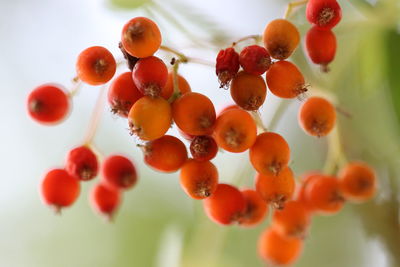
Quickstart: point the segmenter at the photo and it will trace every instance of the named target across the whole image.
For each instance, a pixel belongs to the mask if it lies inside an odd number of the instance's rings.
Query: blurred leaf
[[[386,42],[387,60],[387,72],[389,85],[389,89],[394,106],[397,117],[398,122],[400,123],[400,77],[399,73],[400,67],[400,55],[399,51],[400,45],[400,34],[396,30],[392,29],[387,34]]]
[[[112,5],[119,8],[128,9],[134,9],[140,7],[149,2],[151,2],[148,0],[109,0]]]

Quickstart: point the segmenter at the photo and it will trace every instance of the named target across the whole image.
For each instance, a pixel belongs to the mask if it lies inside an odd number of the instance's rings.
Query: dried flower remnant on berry
[[[217,56],[216,63],[216,74],[218,77],[220,84],[220,88],[227,88],[230,82],[235,76],[238,71],[240,66],[239,61],[239,54],[234,50],[235,49],[231,47],[220,51]]]

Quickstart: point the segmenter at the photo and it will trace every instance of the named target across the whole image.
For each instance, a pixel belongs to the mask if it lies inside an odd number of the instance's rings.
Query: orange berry
[[[297,201],[288,201],[285,206],[282,210],[275,210],[272,218],[273,226],[280,234],[291,237],[304,238],[306,235],[307,230],[310,224],[310,214],[305,206],[303,202]]]
[[[180,169],[187,159],[187,151],[185,146],[182,141],[175,137],[170,135],[166,135],[154,140],[150,141],[146,143],[143,147],[144,159],[145,163],[152,167],[156,170],[163,172],[174,172]]]
[[[286,202],[292,198],[295,188],[295,182],[292,171],[289,167],[285,167],[287,168],[282,169],[278,175],[269,175],[257,174],[256,177],[255,184],[256,190],[265,201],[271,204],[278,209],[283,209]]]
[[[79,54],[76,64],[76,69],[78,77],[84,82],[91,85],[100,85],[105,83],[109,81],[114,75],[116,71],[116,62],[113,56],[106,48],[98,46],[94,46],[86,49]]]
[[[320,177],[311,180],[307,186],[305,194],[306,194],[306,200],[311,207],[318,213],[324,215],[332,215],[340,211],[343,206],[344,202],[344,198],[340,189],[339,180],[334,177],[324,175],[320,175]]]
[[[376,176],[374,170],[369,166],[365,163],[361,162],[351,162],[344,167],[340,172],[339,177],[340,187],[342,191],[345,198],[354,201],[366,201],[372,198],[376,192],[377,182]]]
[[[314,171],[313,171],[302,175],[300,182],[300,184],[298,184],[298,186],[296,194],[296,199],[297,201],[302,203],[304,207],[308,208],[307,209],[310,213],[314,211],[314,209],[313,205],[307,202],[306,195],[307,187],[311,184],[314,179],[317,179],[322,176],[323,178],[323,175],[318,172]]]
[[[210,197],[215,191],[217,187],[218,181],[218,171],[214,164],[209,161],[197,161],[190,159],[182,166],[180,174],[180,183],[183,189],[187,195],[194,199],[202,199]]]
[[[328,64],[333,61],[336,53],[337,44],[335,34],[329,29],[324,30],[317,26],[314,26],[307,32],[305,44],[306,44],[306,50],[309,56],[313,63],[321,65],[321,70],[324,72],[328,72],[329,70]]]
[[[242,190],[242,193],[245,199],[246,204],[246,208],[239,220],[240,226],[248,227],[252,227],[257,225],[262,222],[268,212],[268,207],[266,203],[256,191],[252,189],[248,189],[246,190]]]
[[[134,103],[144,95],[138,90],[133,81],[131,72],[125,72],[120,75],[114,79],[108,91],[108,101],[111,107],[111,112],[125,118],[127,117],[130,110]]]
[[[263,34],[263,42],[271,57],[276,59],[281,60],[288,58],[298,46],[300,39],[300,35],[298,30],[294,24],[285,19],[277,19],[270,22],[266,27]]]
[[[220,147],[227,151],[236,153],[243,152],[248,149],[252,146],[256,139],[257,132],[257,128],[255,123],[253,119],[249,113],[243,110],[239,109],[230,109],[222,113],[218,118],[215,125],[215,129],[213,135],[219,147]]]
[[[217,117],[217,118],[223,113],[228,110],[235,109],[239,109],[239,110],[241,109],[238,105],[234,104],[230,104],[232,105],[228,105],[224,107],[218,112]]]
[[[167,132],[171,125],[172,120],[170,104],[164,99],[160,97],[154,98],[148,96],[144,96],[135,103],[132,107],[128,115],[128,120],[131,134],[136,134],[140,139],[145,140],[152,140],[157,139],[161,137]]]
[[[266,96],[266,85],[262,77],[258,75],[251,74],[241,71],[234,77],[231,83],[230,88],[230,92],[233,99],[237,105],[246,110],[258,110],[260,106],[264,103]]]
[[[300,239],[287,237],[280,234],[273,228],[267,228],[261,235],[258,242],[258,252],[261,258],[265,261],[275,266],[288,265],[293,264],[299,257],[301,253],[303,246],[303,241]]]
[[[181,130],[190,135],[206,135],[211,134],[213,129],[216,117],[215,109],[213,104],[209,98],[199,93],[192,92],[188,92],[180,97],[173,103],[172,110],[173,118],[176,124]]]
[[[241,216],[245,211],[246,207],[246,203],[245,199],[243,195],[236,187],[226,184],[218,184],[216,191],[209,197],[204,200],[203,205],[206,213],[209,218],[218,224],[227,225],[231,224],[240,220]]]
[[[168,74],[168,76],[167,81],[165,86],[162,90],[161,92],[161,96],[167,100],[173,95],[174,89],[174,74],[171,70]],[[179,74],[177,75],[178,81],[178,87],[179,91],[182,95],[188,92],[191,92],[191,88],[189,84],[185,78]]]
[[[314,136],[321,137],[327,135],[334,128],[336,120],[336,113],[335,108],[330,102],[323,98],[319,97],[310,97],[304,102],[300,108],[298,118],[300,125],[307,134]]]
[[[282,136],[276,133],[270,132],[266,132],[258,135],[255,142],[251,148],[249,154],[251,163],[256,170],[260,173],[266,175],[278,175],[280,171],[286,167],[290,159],[290,149],[288,144]]]
[[[161,44],[162,37],[159,29],[157,25],[151,20],[147,18],[143,17],[135,17],[126,23],[123,28],[122,32],[121,41],[124,48],[129,54],[135,57],[142,58],[148,57],[153,55],[159,48]]]
[[[194,159],[200,161],[205,161],[213,159],[217,154],[218,152],[218,147],[214,139],[210,136],[195,136],[192,141],[191,139],[190,147],[190,151]]]
[[[292,63],[288,61],[279,61],[274,63],[266,73],[266,79],[268,87],[273,94],[279,97],[284,98],[294,98],[302,94],[307,91],[304,78],[297,66]]]

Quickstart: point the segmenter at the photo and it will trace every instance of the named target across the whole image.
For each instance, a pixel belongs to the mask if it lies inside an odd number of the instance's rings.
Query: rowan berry
[[[316,64],[321,65],[321,70],[325,72],[329,71],[328,64],[333,61],[336,51],[336,47],[337,47],[335,34],[329,29],[324,30],[317,26],[313,26],[307,33],[306,38],[306,49],[309,56],[312,61]]]
[[[303,203],[299,201],[288,201],[285,206],[282,210],[275,210],[272,217],[273,227],[281,234],[290,237],[305,238],[309,226],[311,221],[310,213]]]
[[[133,187],[136,183],[138,178],[137,177],[137,172],[135,167],[131,160],[123,156],[119,155],[114,155],[107,157],[104,161],[102,165],[102,170],[103,180],[105,184],[118,189],[129,189]]]
[[[28,113],[31,117],[33,119],[39,123],[49,125],[53,125],[61,122],[68,114],[70,107],[69,97],[68,96],[64,89],[57,85],[51,84],[44,84],[34,89],[28,96],[27,101],[27,105]]]
[[[265,261],[274,266],[278,266],[287,265],[293,264],[299,257],[303,248],[303,242],[301,239],[288,237],[283,235],[279,233],[273,228],[267,228],[261,235],[258,242],[258,253],[261,258]]]
[[[217,143],[215,141],[211,136],[207,136],[206,135],[202,136],[198,136],[194,137],[190,144],[190,151],[193,158],[194,159],[200,161],[207,161],[212,159],[217,155],[218,149]]]
[[[89,147],[85,146],[79,146],[69,151],[68,155],[67,155],[65,168],[68,173],[72,176],[76,177],[78,179],[83,181],[87,181],[92,179],[97,176],[98,170],[98,164],[97,157]]]
[[[339,177],[340,187],[343,194],[345,198],[354,201],[359,202],[366,201],[372,198],[376,191],[377,181],[375,173],[373,169],[365,163],[361,162],[351,162],[346,165],[340,172]]]
[[[243,152],[250,148],[254,143],[256,139],[257,133],[257,127],[251,115],[247,112],[243,110],[239,109],[230,109],[222,113],[217,119],[213,136],[219,147],[227,151],[237,153]]]
[[[232,79],[233,79],[239,70],[240,65],[239,62],[239,55],[235,50],[235,49],[231,47],[219,51],[219,52],[216,59],[216,74],[218,77],[220,84],[220,88],[227,87]]]
[[[260,173],[266,175],[277,175],[287,166],[290,159],[290,149],[288,144],[282,136],[276,133],[270,132],[266,132],[258,135],[256,139],[254,144],[251,146],[249,155],[251,163],[256,170]]]
[[[276,59],[281,60],[288,58],[298,46],[300,39],[300,35],[298,29],[289,21],[285,19],[277,19],[270,22],[266,27],[263,33],[263,39],[264,45],[268,52],[271,57]]]
[[[218,171],[214,164],[209,161],[198,161],[190,159],[182,166],[180,174],[180,183],[183,189],[187,195],[194,199],[203,199],[212,196],[217,188],[218,182]]]
[[[102,215],[104,215],[107,219],[111,221],[114,215],[120,204],[121,198],[121,192],[117,189],[106,185],[101,183],[99,183],[92,188],[90,195],[90,202],[94,210],[95,210]]]
[[[270,56],[267,50],[263,47],[256,45],[252,45],[244,48],[241,52],[239,56],[239,61],[244,71],[250,74],[257,75],[261,75],[267,71],[272,64]]]
[[[323,98],[319,97],[310,97],[304,102],[300,108],[298,117],[299,123],[303,130],[310,135],[320,137],[327,135],[334,128],[336,121],[336,114],[335,107],[327,100]]]
[[[104,84],[111,80],[114,75],[116,71],[116,62],[112,54],[106,48],[99,46],[94,46],[86,49],[81,52],[78,57],[76,64],[76,69],[78,77],[84,82],[91,85],[99,85]]]
[[[130,110],[134,103],[142,97],[143,95],[137,88],[133,81],[131,72],[125,72],[120,75],[114,79],[108,91],[108,101],[111,107],[111,112],[125,118],[127,117]]]
[[[167,132],[171,125],[172,121],[172,114],[170,104],[164,99],[160,97],[154,98],[148,96],[144,96],[135,103],[132,107],[128,115],[129,129],[130,127],[131,134],[136,134],[140,139],[145,140],[152,140],[157,139],[161,137]]]
[[[317,178],[319,179],[313,179],[308,183],[305,194],[306,200],[310,206],[312,206],[314,211],[323,215],[332,215],[340,211],[343,206],[345,200],[342,193],[338,179],[334,177],[324,175]]]
[[[160,95],[167,82],[168,76],[168,70],[166,66],[162,60],[154,56],[144,58],[140,59],[135,65],[133,69],[132,74],[133,80],[136,86],[142,94],[153,97],[156,97]]]
[[[304,77],[296,65],[288,61],[279,61],[274,63],[266,73],[266,79],[268,87],[273,94],[279,97],[284,98],[292,98],[297,97],[307,91],[307,87],[305,83]]]
[[[296,195],[296,199],[297,201],[302,203],[305,208],[311,213],[314,212],[314,208],[312,204],[313,203],[308,203],[306,196],[306,192],[309,185],[310,184],[311,184],[314,179],[317,179],[322,176],[323,178],[323,175],[318,172],[314,171],[303,174],[301,177],[300,183],[298,185]]]
[[[341,19],[341,8],[339,4],[336,0],[311,0],[307,2],[306,11],[306,17],[308,21],[312,24],[319,26],[321,28],[330,29],[339,23]]]
[[[129,21],[125,24],[122,30],[121,42],[125,50],[131,55],[135,57],[142,58],[148,57],[153,55],[159,48],[162,40],[161,33],[156,23],[149,19],[144,17],[135,17]]]
[[[167,81],[165,87],[162,89],[161,94],[162,97],[167,100],[173,95],[174,91],[174,74],[171,70],[168,74],[168,76]],[[179,93],[183,95],[184,94],[188,92],[191,92],[191,88],[189,84],[185,78],[179,74],[177,74],[177,78]]]
[[[43,201],[48,205],[52,206],[58,214],[61,210],[61,209],[72,205],[77,199],[79,195],[80,191],[80,185],[79,180],[72,176],[68,174],[68,172],[63,169],[53,169],[47,173],[41,183],[40,191]]]
[[[172,109],[173,118],[177,126],[183,131],[188,134],[193,135],[206,135],[211,134],[213,129],[216,117],[215,109],[213,104],[209,98],[199,93],[192,92],[188,92],[173,102]]]
[[[241,191],[245,199],[246,204],[246,208],[238,221],[241,226],[248,227],[252,227],[257,225],[263,221],[268,212],[268,207],[266,203],[256,191],[252,189],[247,189]]]
[[[202,202],[206,213],[211,220],[219,224],[228,225],[239,221],[242,215],[246,209],[246,201],[243,195],[236,187],[226,184],[218,184],[217,188],[213,194]]]
[[[253,111],[258,110],[265,100],[267,92],[266,86],[265,82],[261,76],[247,73],[243,71],[241,71],[234,77],[231,83],[230,87],[230,91],[232,98],[238,106],[246,110]]]
[[[291,199],[293,195],[295,188],[295,182],[292,170],[288,167],[282,169],[278,175],[270,175],[257,174],[256,177],[255,184],[256,190],[265,201],[271,204],[274,208],[278,209],[282,209],[285,207],[285,203]]]
[[[230,104],[232,105],[228,105],[224,107],[220,110],[219,111],[217,115],[217,118],[223,113],[228,110],[235,109],[239,109],[239,110],[241,109],[238,105],[234,104]]]
[[[182,141],[175,137],[170,135],[166,135],[156,139],[148,142],[143,146],[144,160],[146,164],[147,164],[156,170],[163,172],[174,172],[180,169],[187,159],[187,151],[185,146]]]

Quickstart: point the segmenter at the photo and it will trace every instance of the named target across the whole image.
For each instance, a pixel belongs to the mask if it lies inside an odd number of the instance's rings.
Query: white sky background
[[[46,82],[58,82],[70,88],[70,80],[74,75],[75,60],[80,51],[92,45],[107,46],[118,58],[120,54],[117,46],[123,24],[130,18],[142,13],[112,11],[104,6],[104,1],[88,0],[0,0],[0,116],[1,120],[0,143],[0,266],[36,266],[32,255],[26,258],[32,265],[24,265],[23,257],[14,262],[21,255],[28,255],[33,243],[38,241],[43,232],[27,237],[22,237],[17,227],[30,228],[29,232],[34,232],[34,224],[40,222],[38,216],[47,216],[48,210],[42,206],[38,193],[38,184],[45,171],[53,167],[62,166],[65,154],[83,138],[99,88],[85,86],[74,100],[72,114],[62,125],[48,127],[39,125],[28,118],[25,108],[26,96],[34,87]],[[261,33],[267,21],[283,15],[284,5],[282,1],[267,0],[237,1],[189,0],[195,6],[211,16],[237,38],[251,34]],[[105,153],[123,152],[135,158],[137,163],[141,163],[141,157],[128,134],[126,122],[112,117],[106,107],[95,143]],[[198,91],[211,97],[219,109],[227,102],[231,102],[229,92],[219,89],[213,68],[190,66],[182,66],[181,70],[190,83],[194,91]],[[293,118],[288,120],[287,129],[281,131],[290,140],[292,127],[298,129],[293,108],[291,114]],[[229,166],[241,165],[241,160],[247,156],[224,155],[224,162],[229,161]],[[276,104],[275,98],[268,94],[266,111]],[[139,171],[146,174],[150,173],[143,164],[138,164]],[[227,177],[237,169],[223,169]],[[370,266],[383,266],[381,262],[372,260]],[[215,54],[206,54],[208,60],[214,60]],[[180,42],[172,47],[179,49]],[[220,157],[217,162],[222,166]],[[255,2],[254,8],[250,3]]]

